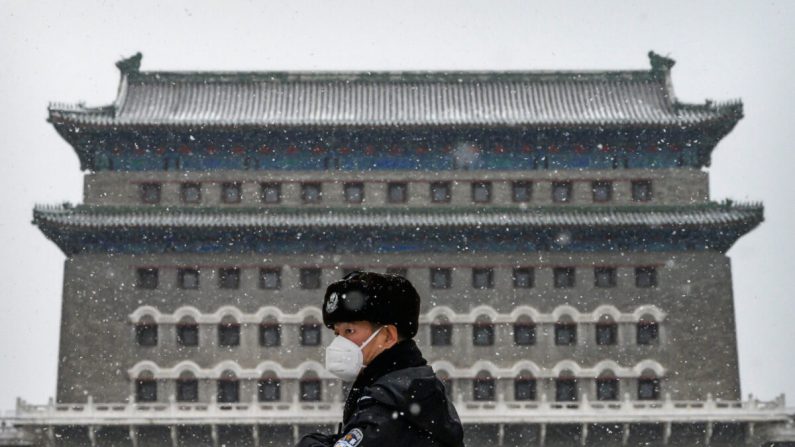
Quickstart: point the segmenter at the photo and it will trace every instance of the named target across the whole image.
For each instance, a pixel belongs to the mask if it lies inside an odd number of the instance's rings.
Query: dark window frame
[[[162,184],[155,182],[148,182],[144,183],[139,183],[139,198],[142,204],[157,204],[161,203],[162,199]]]
[[[299,400],[303,402],[318,402],[322,401],[322,381],[318,378],[302,378],[299,383]],[[316,386],[318,388],[316,390],[312,390],[312,395],[308,392],[307,388]]]
[[[532,267],[515,267],[512,272],[512,281],[514,289],[527,289],[535,287],[535,269]],[[519,277],[520,274],[527,276],[528,283],[524,285],[518,281],[522,278]]]
[[[598,401],[615,401],[619,400],[620,392],[620,383],[618,378],[613,376],[607,377],[600,377],[596,379],[596,396]]]
[[[322,203],[323,199],[323,190],[321,182],[306,182],[301,184],[301,199],[303,204],[313,204]],[[312,198],[309,194],[309,190],[316,187],[317,191],[317,195]]]
[[[179,378],[176,382],[176,400],[179,402],[199,402],[199,397],[198,380],[194,378],[186,379],[188,378]]]
[[[235,377],[236,378],[221,378],[217,380],[216,387],[216,401],[221,404],[232,403],[236,403],[240,402],[240,383],[239,379]]]
[[[218,269],[218,285],[220,289],[232,290],[236,290],[240,288],[241,278],[242,273],[240,267],[224,267]]]
[[[555,379],[555,402],[575,402],[579,399],[578,380],[572,377],[560,377]],[[567,389],[571,393],[564,393]]]
[[[221,202],[225,204],[237,204],[241,203],[242,199],[243,191],[242,186],[242,182],[223,182],[221,185]],[[231,198],[227,193],[232,190],[237,190],[237,194]]]
[[[409,184],[406,182],[388,182],[386,188],[386,199],[387,203],[397,204],[401,203],[405,203],[408,201],[409,193]],[[402,187],[402,196],[398,197],[393,197],[393,191],[399,191]]]
[[[519,180],[512,182],[511,193],[512,202],[517,203],[528,203],[532,201],[533,191],[533,182],[528,180]],[[519,191],[522,191],[524,188],[525,192],[523,197],[520,197]]]
[[[200,270],[197,268],[187,267],[185,268],[179,268],[177,272],[178,280],[178,288],[186,290],[194,290],[199,288],[200,284]],[[195,275],[196,279],[195,285],[191,286],[186,286],[185,277],[189,275]]]
[[[598,322],[595,327],[595,340],[597,345],[604,346],[609,346],[616,345],[618,341],[618,326],[615,322],[611,321],[609,322]],[[602,335],[606,333],[608,333],[607,340]]]
[[[636,287],[641,288],[652,288],[657,287],[658,284],[657,271],[656,267],[652,266],[640,266],[635,268],[635,283]],[[644,280],[644,276],[648,279]]]
[[[519,346],[532,346],[536,344],[537,338],[536,324],[532,322],[516,322],[513,326],[513,331],[514,345]],[[528,334],[526,339],[523,334]]]
[[[430,270],[430,288],[439,290],[444,289],[450,289],[452,286],[452,268],[446,267],[431,267]],[[444,284],[441,285],[434,280],[436,274],[444,275]]]
[[[237,322],[232,322],[226,323],[222,322],[217,325],[218,339],[218,346],[228,348],[239,347],[241,343],[241,325]]]
[[[429,341],[431,346],[452,346],[452,337],[453,325],[448,322],[435,322],[430,325],[429,332],[430,330]]]
[[[659,340],[659,323],[654,320],[647,320],[641,319],[636,326],[636,344],[645,346],[658,344]]]
[[[198,323],[194,322],[184,323],[178,323],[176,329],[176,333],[177,345],[183,347],[194,347],[199,345],[199,327]],[[195,339],[189,339],[194,335],[188,335],[189,333],[187,331],[195,332]]]
[[[136,269],[136,288],[144,290],[155,290],[159,285],[159,269],[156,267],[140,267]]]
[[[322,269],[318,267],[302,267],[299,271],[299,285],[301,289],[306,290],[313,290],[321,288],[322,278]]]
[[[476,322],[472,324],[472,345],[481,347],[486,346],[494,346],[495,342],[495,326],[493,322],[482,321],[484,322]],[[480,333],[485,334],[485,337],[481,338]]]
[[[491,203],[493,200],[493,186],[491,181],[478,181],[476,182],[472,182],[471,187],[471,198],[473,203]],[[486,197],[482,199],[478,199],[477,194],[478,190],[483,189],[486,193]]]
[[[573,202],[573,182],[569,181],[552,181],[551,198],[553,203],[561,204],[565,204]],[[563,196],[558,196],[557,191],[562,189],[566,191],[566,194]]]
[[[159,340],[159,333],[158,324],[153,321],[147,321],[145,322],[140,322],[135,325],[135,332],[136,344],[141,347],[157,347]]]
[[[321,324],[316,322],[305,322],[300,325],[299,332],[300,338],[299,336],[301,346],[320,346],[322,342]],[[309,339],[310,336],[317,337],[314,339]]]
[[[569,266],[559,266],[553,268],[553,282],[554,288],[572,288],[576,287],[576,268]],[[562,281],[564,277],[567,278],[566,281]]]
[[[474,401],[494,401],[496,397],[496,380],[492,377],[476,377],[473,381],[473,385],[472,396]]]
[[[191,204],[196,204],[201,203],[202,199],[202,184],[197,182],[186,182],[180,184],[180,199],[182,203]],[[191,198],[189,195],[190,189],[196,189],[197,193],[195,198]]]
[[[578,331],[576,322],[559,322],[561,321],[555,323],[554,328],[554,340],[556,346],[577,346],[577,341]],[[570,331],[570,335],[564,340],[562,337],[563,331]]]
[[[137,378],[135,386],[135,402],[146,403],[158,402],[158,387],[157,380],[153,378]]]
[[[660,396],[661,383],[659,377],[645,377],[641,376],[638,380],[638,389],[637,396],[638,400],[659,400]],[[646,386],[651,386],[651,395],[646,395],[643,391]]]
[[[343,197],[346,203],[355,204],[359,204],[364,202],[365,198],[365,186],[364,182],[345,182],[343,185]],[[359,196],[358,200],[357,200],[349,195],[349,191],[353,188],[359,188]]]
[[[472,269],[472,288],[482,290],[493,289],[495,285],[495,269],[492,267],[477,267]],[[486,283],[482,284],[478,284],[477,279],[479,274],[485,274]]]
[[[612,201],[614,188],[613,187],[613,181],[609,180],[597,180],[592,182],[591,186],[592,192],[592,199],[594,203],[607,203]],[[600,197],[599,195],[603,187],[606,195],[604,197]]]
[[[532,377],[521,377],[521,376],[514,379],[514,401],[535,401],[537,398],[537,380]]]
[[[259,344],[262,347],[279,347],[283,344],[281,342],[281,337],[282,333],[280,324],[275,322],[264,322],[259,325],[259,330],[258,334]],[[274,331],[270,333],[275,333],[275,342],[273,338],[268,338],[269,331]]]
[[[430,195],[430,199],[431,203],[450,203],[452,200],[452,193],[451,182],[447,181],[439,181],[437,182],[431,182],[429,188]],[[444,191],[442,199],[437,198],[436,193],[436,189],[441,189]]]
[[[649,202],[653,200],[654,195],[653,188],[653,182],[649,179],[640,179],[636,180],[631,180],[631,194],[633,202]]]
[[[282,268],[266,268],[264,267],[259,269],[259,288],[265,290],[277,290],[281,289],[281,278]],[[274,274],[276,279],[275,287],[269,287],[267,282],[265,278],[269,274]]]
[[[615,267],[607,266],[599,266],[594,268],[594,287],[599,288],[613,288],[617,286],[617,270]],[[602,282],[602,278],[607,278],[606,282]]]
[[[282,198],[281,183],[275,182],[264,182],[260,184],[260,197],[261,203],[266,204],[278,204],[282,202]],[[276,196],[275,200],[270,199],[268,193],[271,191],[275,191]]]
[[[257,394],[259,402],[277,402],[281,401],[281,380],[277,377],[267,377],[265,378],[260,378],[257,383]]]

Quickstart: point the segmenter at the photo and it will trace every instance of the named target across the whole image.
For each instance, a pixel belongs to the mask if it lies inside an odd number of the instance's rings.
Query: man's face
[[[378,327],[367,321],[356,321],[352,322],[345,322],[335,323],[333,329],[335,335],[342,336],[360,346],[373,334]],[[362,350],[363,356],[363,362],[366,366],[380,353],[394,345],[394,342],[390,342],[387,329],[385,326]]]

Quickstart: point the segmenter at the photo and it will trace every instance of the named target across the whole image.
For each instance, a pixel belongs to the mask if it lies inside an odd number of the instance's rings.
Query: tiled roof
[[[40,225],[93,229],[121,227],[242,228],[338,228],[365,227],[378,228],[489,227],[521,226],[532,227],[567,226],[575,227],[590,226],[680,226],[686,227],[710,225],[756,225],[763,220],[763,207],[759,204],[744,205],[723,205],[655,208],[590,208],[568,209],[561,208],[497,209],[448,210],[406,209],[258,209],[232,210],[211,209],[111,208],[105,207],[37,206],[34,210],[34,222]]]
[[[58,104],[50,105],[51,122],[99,126],[344,126],[532,126],[618,126],[635,125],[666,126],[696,124],[725,119],[738,120],[742,114],[741,103],[692,105],[677,103],[669,86],[672,61],[652,55],[652,69],[647,71],[559,72],[383,72],[289,73],[139,72],[137,64],[121,63],[122,79],[118,97],[112,105],[99,108]],[[659,58],[671,63],[661,66]]]

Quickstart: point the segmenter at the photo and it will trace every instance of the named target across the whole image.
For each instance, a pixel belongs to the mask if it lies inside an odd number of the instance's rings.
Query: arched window
[[[300,400],[309,402],[314,401],[320,401],[322,397],[322,387],[321,382],[316,373],[309,371],[300,379]]]
[[[494,343],[494,325],[488,316],[482,315],[478,317],[473,325],[473,344],[476,346],[492,346]]]
[[[275,373],[271,372],[264,372],[258,383],[258,400],[261,402],[268,402],[279,401],[281,398],[281,381]]]
[[[659,399],[660,391],[660,381],[656,374],[653,370],[647,369],[641,373],[641,375],[638,380],[638,400],[655,400]]]
[[[536,379],[530,371],[524,370],[514,379],[514,399],[518,401],[536,400]]]
[[[618,326],[610,315],[604,314],[599,319],[596,325],[596,341],[597,345],[615,345],[617,342]]]
[[[445,316],[438,316],[430,326],[430,342],[432,346],[448,346],[452,344],[452,326],[449,321]]]
[[[191,317],[186,316],[181,319],[177,325],[177,343],[181,346],[185,346],[187,347],[199,345],[199,327],[195,320]]]
[[[157,401],[157,383],[152,372],[148,371],[145,371],[140,373],[135,382],[135,394],[136,402],[153,402]]]
[[[600,374],[596,381],[596,387],[597,399],[601,401],[607,401],[618,400],[619,394],[619,381],[612,370],[606,370]]]
[[[156,346],[158,342],[158,326],[153,317],[148,315],[141,318],[135,327],[136,340],[138,345],[147,347]]]
[[[442,383],[444,387],[446,396],[449,400],[453,400],[453,380],[445,370],[441,370],[436,373],[437,377]]]
[[[281,327],[277,320],[272,317],[268,317],[260,323],[259,332],[259,340],[260,346],[267,347],[277,347],[281,345]]]
[[[482,371],[478,373],[473,382],[473,399],[477,401],[491,401],[495,400],[495,382],[492,376],[486,371]]]
[[[556,380],[556,401],[575,401],[578,399],[577,380],[572,372],[567,370],[561,372],[559,376]]]
[[[534,345],[536,340],[536,329],[535,324],[529,316],[521,315],[514,324],[514,342],[516,345],[525,346]]]
[[[567,315],[563,315],[555,324],[555,345],[561,346],[576,345],[577,339],[577,326],[573,319]]]
[[[227,370],[222,373],[217,384],[217,402],[222,403],[232,403],[239,402],[239,381],[233,371]]]
[[[177,380],[176,387],[176,399],[180,402],[198,402],[198,381],[193,373],[189,371],[182,372]]]
[[[240,325],[232,315],[228,315],[223,318],[218,326],[218,342],[220,346],[230,347],[239,346],[240,342]]]
[[[317,322],[314,318],[309,318],[303,322],[300,328],[300,333],[301,345],[306,346],[317,346],[321,344],[321,324]]]
[[[642,345],[649,345],[656,344],[658,341],[659,330],[658,332],[658,324],[653,316],[646,314],[637,322],[637,344]]]

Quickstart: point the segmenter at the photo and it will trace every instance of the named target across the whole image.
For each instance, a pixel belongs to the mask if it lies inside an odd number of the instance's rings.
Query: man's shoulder
[[[385,374],[364,390],[360,403],[364,403],[369,399],[394,407],[405,407],[412,401],[428,397],[433,394],[442,394],[444,390],[441,382],[436,376],[431,366],[424,365],[413,367],[405,368]]]

